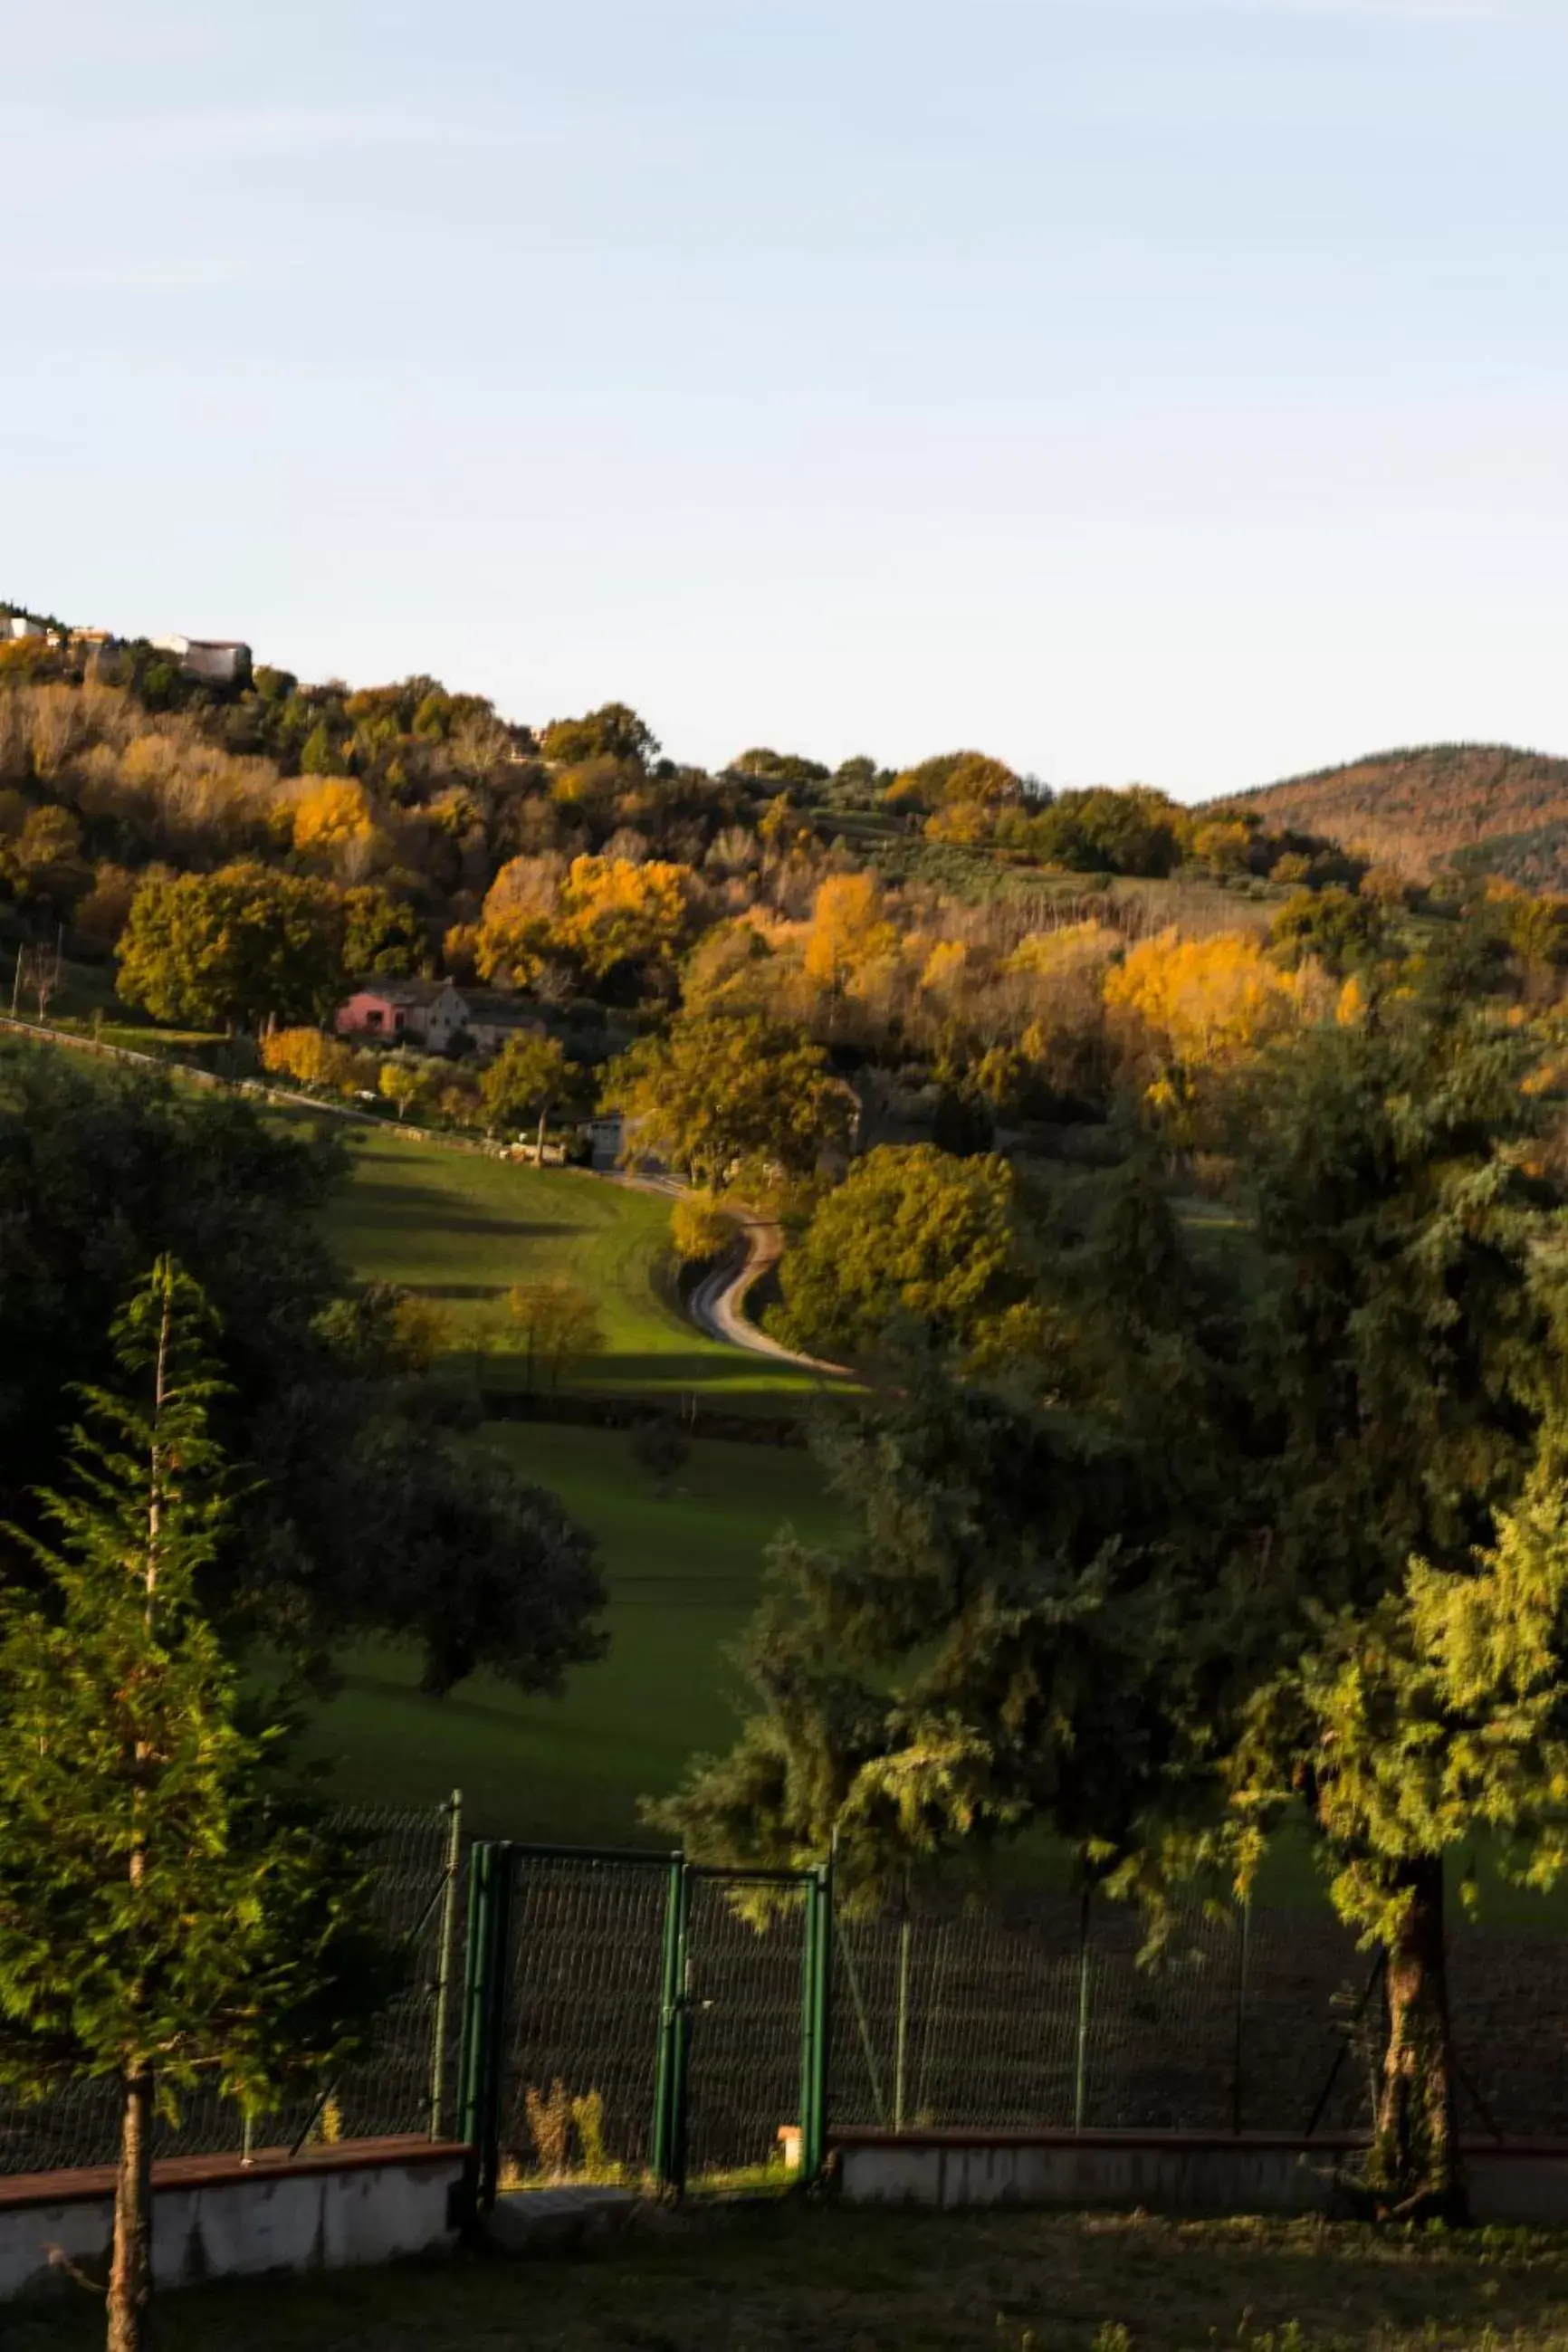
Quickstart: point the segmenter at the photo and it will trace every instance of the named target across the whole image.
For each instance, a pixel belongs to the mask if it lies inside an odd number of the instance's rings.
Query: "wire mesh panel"
[[[454,1945],[460,1909],[449,1874],[461,1864],[451,1807],[413,1813],[364,1806],[338,1814],[336,1824],[356,1842],[374,1874],[375,1916],[384,1931],[401,1947],[405,1974],[402,1990],[374,2023],[369,2052],[330,2084],[258,2126],[270,2145],[291,2146],[306,2132],[342,2139],[431,2132],[451,2127],[455,2036],[447,2030],[461,1964]]]
[[[499,2135],[502,2172],[512,2181],[637,2179],[648,2168],[660,2024],[664,1942],[670,1875],[668,1863],[537,1855],[522,1851],[516,1855]]]
[[[453,1911],[445,1899],[457,1853],[457,1813],[450,1804],[413,1812],[362,1807],[333,1818],[359,1843],[373,1874],[373,1908],[384,1931],[405,1946],[410,1968],[405,1988],[374,2026],[371,2050],[358,2063],[256,2124],[255,2144],[290,2147],[306,2136],[331,2139],[429,2132],[437,2123],[436,2074],[448,2071],[442,2012],[451,1998],[452,1955],[443,1968],[444,1931]],[[36,2103],[0,2098],[0,2176],[108,2164],[117,2154],[121,2101],[115,2083],[72,2081]],[[247,2143],[244,2119],[234,2103],[221,2098],[214,2083],[181,2097],[176,2120],[160,2116],[154,2126],[153,2156],[239,2153]]]
[[[988,1908],[837,1918],[835,1933],[833,2120],[886,2128],[1302,2130],[1320,2108],[1319,2129],[1353,2129],[1365,2112],[1364,1972],[1352,1940],[1335,1923],[1289,1915],[1212,1917],[1196,1906],[1178,1916],[1161,1955],[1147,1957],[1142,1919],[1128,1907],[1043,1895]]]
[[[781,2162],[780,2129],[798,2121],[801,2093],[803,1969],[806,1896],[803,1887],[765,1889],[742,1877],[693,1873],[688,1893],[686,1992],[690,2025],[687,2084],[687,2172],[690,2181]]]
[[[1163,1951],[1150,1963],[1141,1958],[1144,1924],[1126,1906],[1095,1905],[1089,1940],[1090,1976],[1084,2123],[1097,2128],[1226,2130],[1233,2126],[1241,1950],[1237,1918],[1215,1921],[1194,1909],[1177,1916]]]
[[[1453,2039],[1458,2076],[1458,2101],[1461,2129],[1476,2135],[1551,2138],[1568,2137],[1568,2068],[1562,2060],[1568,2044],[1568,1947],[1556,1934],[1464,1926],[1449,1933],[1448,1965]]]
[[[1074,2110],[1079,1977],[1074,1921],[1066,1915],[1017,1928],[980,1912],[940,1917],[906,1913],[838,1921],[835,1948],[833,2121],[891,2129],[988,2125],[1016,2129],[1072,2124]]]
[[[1369,2070],[1382,2020],[1381,1996],[1371,1957],[1357,1950],[1354,1937],[1331,1917],[1254,1909],[1249,1926],[1242,2055],[1241,2118],[1247,2130],[1353,2132],[1364,2126],[1369,2110]]]

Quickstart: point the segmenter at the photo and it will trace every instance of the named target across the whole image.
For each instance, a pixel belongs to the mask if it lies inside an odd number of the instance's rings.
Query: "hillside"
[[[1568,888],[1568,760],[1506,746],[1440,745],[1394,751],[1229,797],[1212,807],[1256,810],[1273,831],[1287,828],[1321,834],[1422,877],[1448,863],[1496,871],[1533,887]]]

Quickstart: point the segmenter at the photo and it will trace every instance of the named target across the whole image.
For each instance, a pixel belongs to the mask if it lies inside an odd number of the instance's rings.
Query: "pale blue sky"
[[[752,742],[894,762],[973,742],[1058,782],[1146,779],[1192,797],[1395,742],[1465,735],[1568,748],[1568,0],[0,0],[5,271],[0,319],[0,593],[124,629],[240,635],[303,675],[371,681],[426,667],[537,720],[616,696],[636,702],[674,753],[713,762]]]

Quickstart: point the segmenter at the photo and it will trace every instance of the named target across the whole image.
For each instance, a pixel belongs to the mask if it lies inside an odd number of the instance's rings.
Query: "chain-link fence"
[[[1352,2133],[1365,2126],[1385,2019],[1380,1970],[1331,1916],[1285,1912],[1186,1912],[1152,1963],[1138,1913],[1125,1906],[1059,1896],[926,1903],[868,1916],[833,1907],[828,1874],[724,1874],[663,1857],[499,1846],[483,1850],[491,1875],[469,1977],[470,2050],[461,2113],[489,2183],[588,2179],[721,2184],[783,2162],[782,2140],[798,2131],[797,2163],[807,2175],[820,2163],[829,2128]],[[1568,2134],[1568,2069],[1542,2062],[1568,2034],[1568,1953],[1554,1937],[1461,1927],[1449,1938],[1452,2005],[1462,2128],[1514,2139]]]
[[[438,2137],[453,2126],[458,1995],[460,1980],[458,1879],[461,1867],[460,1800],[455,1795],[445,1804],[415,1811],[358,1807],[338,1814],[337,1822],[359,1843],[374,1873],[374,1911],[384,1928],[405,1947],[408,1964],[405,1988],[376,2022],[371,2050],[351,2068],[247,2129],[239,2109],[208,2086],[181,2099],[177,2124],[160,2118],[155,2127],[155,2157],[242,2154],[250,2144],[292,2147],[309,2142],[413,2134]],[[0,2177],[109,2164],[117,2153],[121,2099],[114,2083],[71,2081],[34,2103],[0,2097]]]
[[[1365,2125],[1385,2012],[1379,1969],[1330,1916],[1263,1911],[1184,1915],[1154,1965],[1142,1957],[1141,1919],[1127,1906],[1050,1895],[917,1904],[868,1916],[834,1906],[827,1871],[768,1874],[699,1869],[679,1855],[482,1844],[474,1849],[468,1903],[459,1902],[460,1818],[457,1801],[417,1813],[363,1810],[343,1818],[374,1859],[379,1915],[412,1958],[405,1989],[379,2022],[369,2056],[258,2128],[269,2147],[407,2133],[464,2136],[479,2146],[483,2183],[736,2181],[790,2161],[809,2176],[822,2162],[829,2128],[1352,2133]],[[1462,1926],[1449,1938],[1450,1996],[1462,2129],[1511,2140],[1568,2136],[1568,1946],[1554,1936]],[[119,2107],[113,2085],[71,2083],[37,2105],[0,2102],[0,2175],[102,2164],[114,2157]],[[158,2155],[242,2152],[246,2127],[236,2107],[204,2091],[158,2130]]]
[[[904,2128],[1354,2132],[1366,2125],[1384,2016],[1380,1967],[1326,1914],[1238,1909],[1217,1918],[1196,1908],[1179,1918],[1162,1958],[1142,1959],[1143,1923],[1129,1906],[1038,1896],[987,1907],[836,1918],[832,2102],[834,2124]],[[1568,2045],[1568,1948],[1556,1935],[1464,1926],[1448,1937],[1450,2000],[1461,2127],[1469,2134],[1517,2139],[1568,2136],[1568,2068],[1555,2059]]]

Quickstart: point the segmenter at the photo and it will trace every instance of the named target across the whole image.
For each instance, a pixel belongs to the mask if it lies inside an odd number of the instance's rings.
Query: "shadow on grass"
[[[593,1235],[593,1226],[563,1219],[511,1215],[503,1210],[489,1213],[468,1205],[453,1206],[462,1196],[441,1185],[366,1175],[356,1170],[352,1191],[338,1205],[355,1224],[378,1233],[395,1227],[433,1228],[441,1233],[528,1239],[560,1237],[580,1240]]]
[[[745,1391],[788,1391],[797,1400],[816,1390],[826,1395],[839,1393],[841,1385],[798,1367],[714,1342],[710,1350],[700,1353],[680,1350],[607,1353],[595,1357],[581,1381],[563,1382],[559,1393],[563,1398],[646,1388],[662,1391],[717,1388]],[[521,1354],[512,1360],[502,1353],[489,1359],[493,1386],[524,1391]]]

